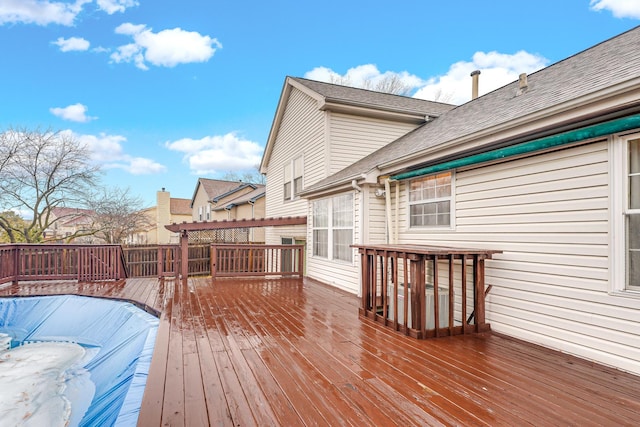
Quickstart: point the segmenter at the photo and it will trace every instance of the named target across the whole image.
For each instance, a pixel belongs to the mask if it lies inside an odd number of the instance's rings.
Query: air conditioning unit
[[[439,311],[439,328],[448,327],[449,317],[449,295],[448,288],[438,287]],[[435,329],[434,302],[434,291],[432,285],[426,285],[426,293],[425,297],[426,307],[426,329]],[[404,286],[401,282],[398,287],[398,295],[397,299],[398,309],[398,324],[404,324]],[[388,294],[389,301],[388,316],[389,320],[394,320],[394,308],[393,287],[390,283],[388,290]],[[413,327],[412,322],[411,296],[410,291],[407,295],[408,299],[408,314],[407,327]]]

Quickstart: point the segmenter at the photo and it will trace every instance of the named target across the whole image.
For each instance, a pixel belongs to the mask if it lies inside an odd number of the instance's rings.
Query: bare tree
[[[398,74],[385,74],[381,79],[371,79],[363,81],[360,85],[353,84],[349,78],[343,76],[331,75],[329,83],[345,86],[358,87],[363,89],[386,93],[404,96],[409,96],[412,90],[411,86],[404,83]]]
[[[386,74],[383,78],[374,82],[373,80],[367,80],[363,82],[362,88],[375,91],[380,92],[404,96],[409,96],[412,90],[412,87],[403,82],[401,78],[395,74]]]
[[[242,173],[240,173],[233,171],[228,171],[224,173],[221,179],[231,181],[242,181],[247,183],[260,184],[265,184],[266,180],[265,176],[259,172],[259,166],[257,166],[250,171],[246,171]]]
[[[17,226],[5,213],[0,213],[0,228],[5,231],[12,241],[40,242],[45,232],[57,219],[52,216],[52,209],[58,207],[84,205],[87,197],[98,183],[99,168],[90,162],[90,149],[69,134],[60,132],[12,128],[0,134],[0,163],[2,167],[0,171],[0,212],[19,212],[28,222],[23,226]]]
[[[129,189],[116,188],[104,189],[99,193],[95,195],[92,204],[94,207],[95,215],[94,219],[96,226],[95,236],[98,237],[107,243],[124,243],[128,237],[133,233],[149,229],[153,225],[152,220],[144,210],[144,204],[142,198],[138,196],[131,195]]]

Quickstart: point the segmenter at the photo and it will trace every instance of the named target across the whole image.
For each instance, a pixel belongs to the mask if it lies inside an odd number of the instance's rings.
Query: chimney
[[[516,95],[519,96],[526,92],[528,88],[528,83],[527,74],[522,72],[519,76],[519,81],[518,90]]]
[[[480,70],[474,70],[470,75],[472,78],[472,100],[477,98],[478,96],[479,80]]]

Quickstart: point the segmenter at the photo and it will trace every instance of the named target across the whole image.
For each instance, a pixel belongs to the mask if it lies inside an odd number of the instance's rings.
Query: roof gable
[[[424,122],[429,118],[436,117],[453,108],[453,105],[441,103],[403,96],[316,81],[288,76],[285,80],[272,125],[260,165],[260,172],[265,174],[282,119],[292,90],[297,89],[315,99],[319,110],[333,111],[375,117],[392,118],[399,121],[406,121],[418,124]]]

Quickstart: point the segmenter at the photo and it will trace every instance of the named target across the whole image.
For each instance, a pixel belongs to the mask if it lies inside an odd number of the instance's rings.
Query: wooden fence
[[[303,262],[304,258],[303,245],[272,245],[254,244],[250,245],[234,244],[212,244],[211,249],[211,277],[269,276],[294,276],[303,277]]]
[[[34,280],[67,280],[90,281],[117,280],[128,277],[126,265],[120,245],[88,245],[34,244],[12,244],[8,245],[0,245],[0,283]]]

